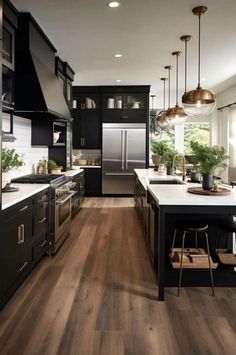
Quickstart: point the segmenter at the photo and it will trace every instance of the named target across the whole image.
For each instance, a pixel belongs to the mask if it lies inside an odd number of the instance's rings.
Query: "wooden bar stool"
[[[214,286],[212,269],[211,265],[210,254],[208,236],[207,232],[206,232],[208,228],[208,224],[202,221],[181,221],[176,223],[174,234],[171,251],[171,255],[173,255],[173,251],[175,244],[176,236],[178,231],[182,232],[182,244],[181,248],[180,269],[179,278],[178,291],[178,295],[179,297],[182,280],[183,260],[184,249],[185,245],[185,239],[187,234],[194,234],[195,238],[195,247],[197,250],[198,246],[198,233],[203,233],[204,237],[205,236],[208,259],[210,276],[212,291],[212,295],[214,296],[215,295],[214,290]]]

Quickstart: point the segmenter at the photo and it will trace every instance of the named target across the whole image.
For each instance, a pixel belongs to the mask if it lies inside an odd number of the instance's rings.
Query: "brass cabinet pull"
[[[45,240],[41,245],[40,243],[40,248],[41,248],[45,245],[47,241]]]
[[[29,208],[28,207],[30,206],[26,205],[24,207],[20,209],[20,212],[25,210]]]
[[[25,234],[24,231],[25,233],[25,228],[24,224],[21,224],[21,243],[24,243],[25,239]]]
[[[41,197],[38,201],[38,203],[39,203],[45,200],[46,198],[47,200],[47,194],[45,194],[45,195]]]
[[[24,224],[22,224],[18,226],[18,231],[17,240],[17,244],[21,244],[24,243],[25,239],[24,241],[25,234],[24,236]]]
[[[39,224],[41,224],[45,222],[47,218],[45,217],[38,221]]]
[[[24,262],[22,266],[18,269],[17,270],[18,273],[21,273],[25,268],[28,264],[28,262]]]

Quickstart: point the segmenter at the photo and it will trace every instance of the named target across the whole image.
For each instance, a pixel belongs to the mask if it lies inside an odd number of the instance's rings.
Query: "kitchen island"
[[[169,253],[174,231],[175,222],[181,219],[200,219],[206,220],[209,224],[209,234],[211,254],[214,260],[216,256],[215,251],[216,247],[222,247],[222,242],[225,246],[226,235],[220,228],[218,222],[226,217],[227,215],[236,214],[236,190],[229,187],[230,194],[225,196],[218,196],[196,195],[192,194],[187,191],[190,186],[200,186],[199,184],[189,183],[172,185],[168,184],[168,180],[177,178],[168,176],[166,177],[160,177],[151,169],[145,171],[139,170],[135,171],[136,179],[137,177],[144,188],[146,184],[146,191],[147,205],[152,207],[154,213],[153,262],[158,284],[158,296],[159,300],[164,300],[164,291],[166,286],[177,286],[177,282],[179,273],[179,269],[173,269],[170,262]],[[184,269],[183,286],[210,286],[208,269],[200,270],[190,270]],[[236,286],[236,275],[232,267],[222,267],[220,264],[214,272],[214,280],[216,286]],[[150,179],[166,179],[167,184],[150,184]]]

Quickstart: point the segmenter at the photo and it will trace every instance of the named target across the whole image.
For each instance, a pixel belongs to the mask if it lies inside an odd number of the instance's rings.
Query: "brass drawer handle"
[[[47,243],[46,239],[41,245],[40,243],[40,248],[41,248]]]
[[[24,262],[22,266],[18,269],[17,270],[18,273],[21,273],[25,268],[28,264],[28,262]]]
[[[44,201],[46,198],[47,200],[48,195],[46,194],[42,196],[38,201],[38,203],[40,203]]]
[[[41,224],[45,222],[47,218],[45,217],[38,221],[39,224]]]
[[[26,205],[24,207],[20,209],[20,212],[25,210],[29,208],[28,207],[30,206]]]
[[[17,244],[21,244],[24,243],[25,240],[24,239],[25,236],[24,233],[25,230],[23,229],[25,228],[24,225],[25,224],[22,224],[18,226],[18,231],[17,240]]]

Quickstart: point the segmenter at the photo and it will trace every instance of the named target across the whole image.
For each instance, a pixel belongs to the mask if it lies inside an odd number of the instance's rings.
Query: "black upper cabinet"
[[[101,149],[101,103],[101,96],[99,92],[95,92],[93,87],[83,87],[73,86],[73,106],[77,108],[73,108],[73,149]]]
[[[150,86],[122,86],[120,87],[106,87],[105,91],[102,96],[102,119],[104,123],[146,123],[148,119],[149,105],[149,96]]]
[[[3,63],[2,72],[2,95],[3,111],[8,113],[14,110],[14,81],[15,59],[15,32],[17,28],[18,24],[18,15],[17,10],[7,1],[3,1],[3,17],[2,40],[2,65]]]
[[[74,77],[75,73],[68,63],[63,61],[57,56],[56,58],[55,65],[55,72],[60,82],[62,91],[66,101],[69,108],[70,109],[72,109],[72,84],[74,80]]]

